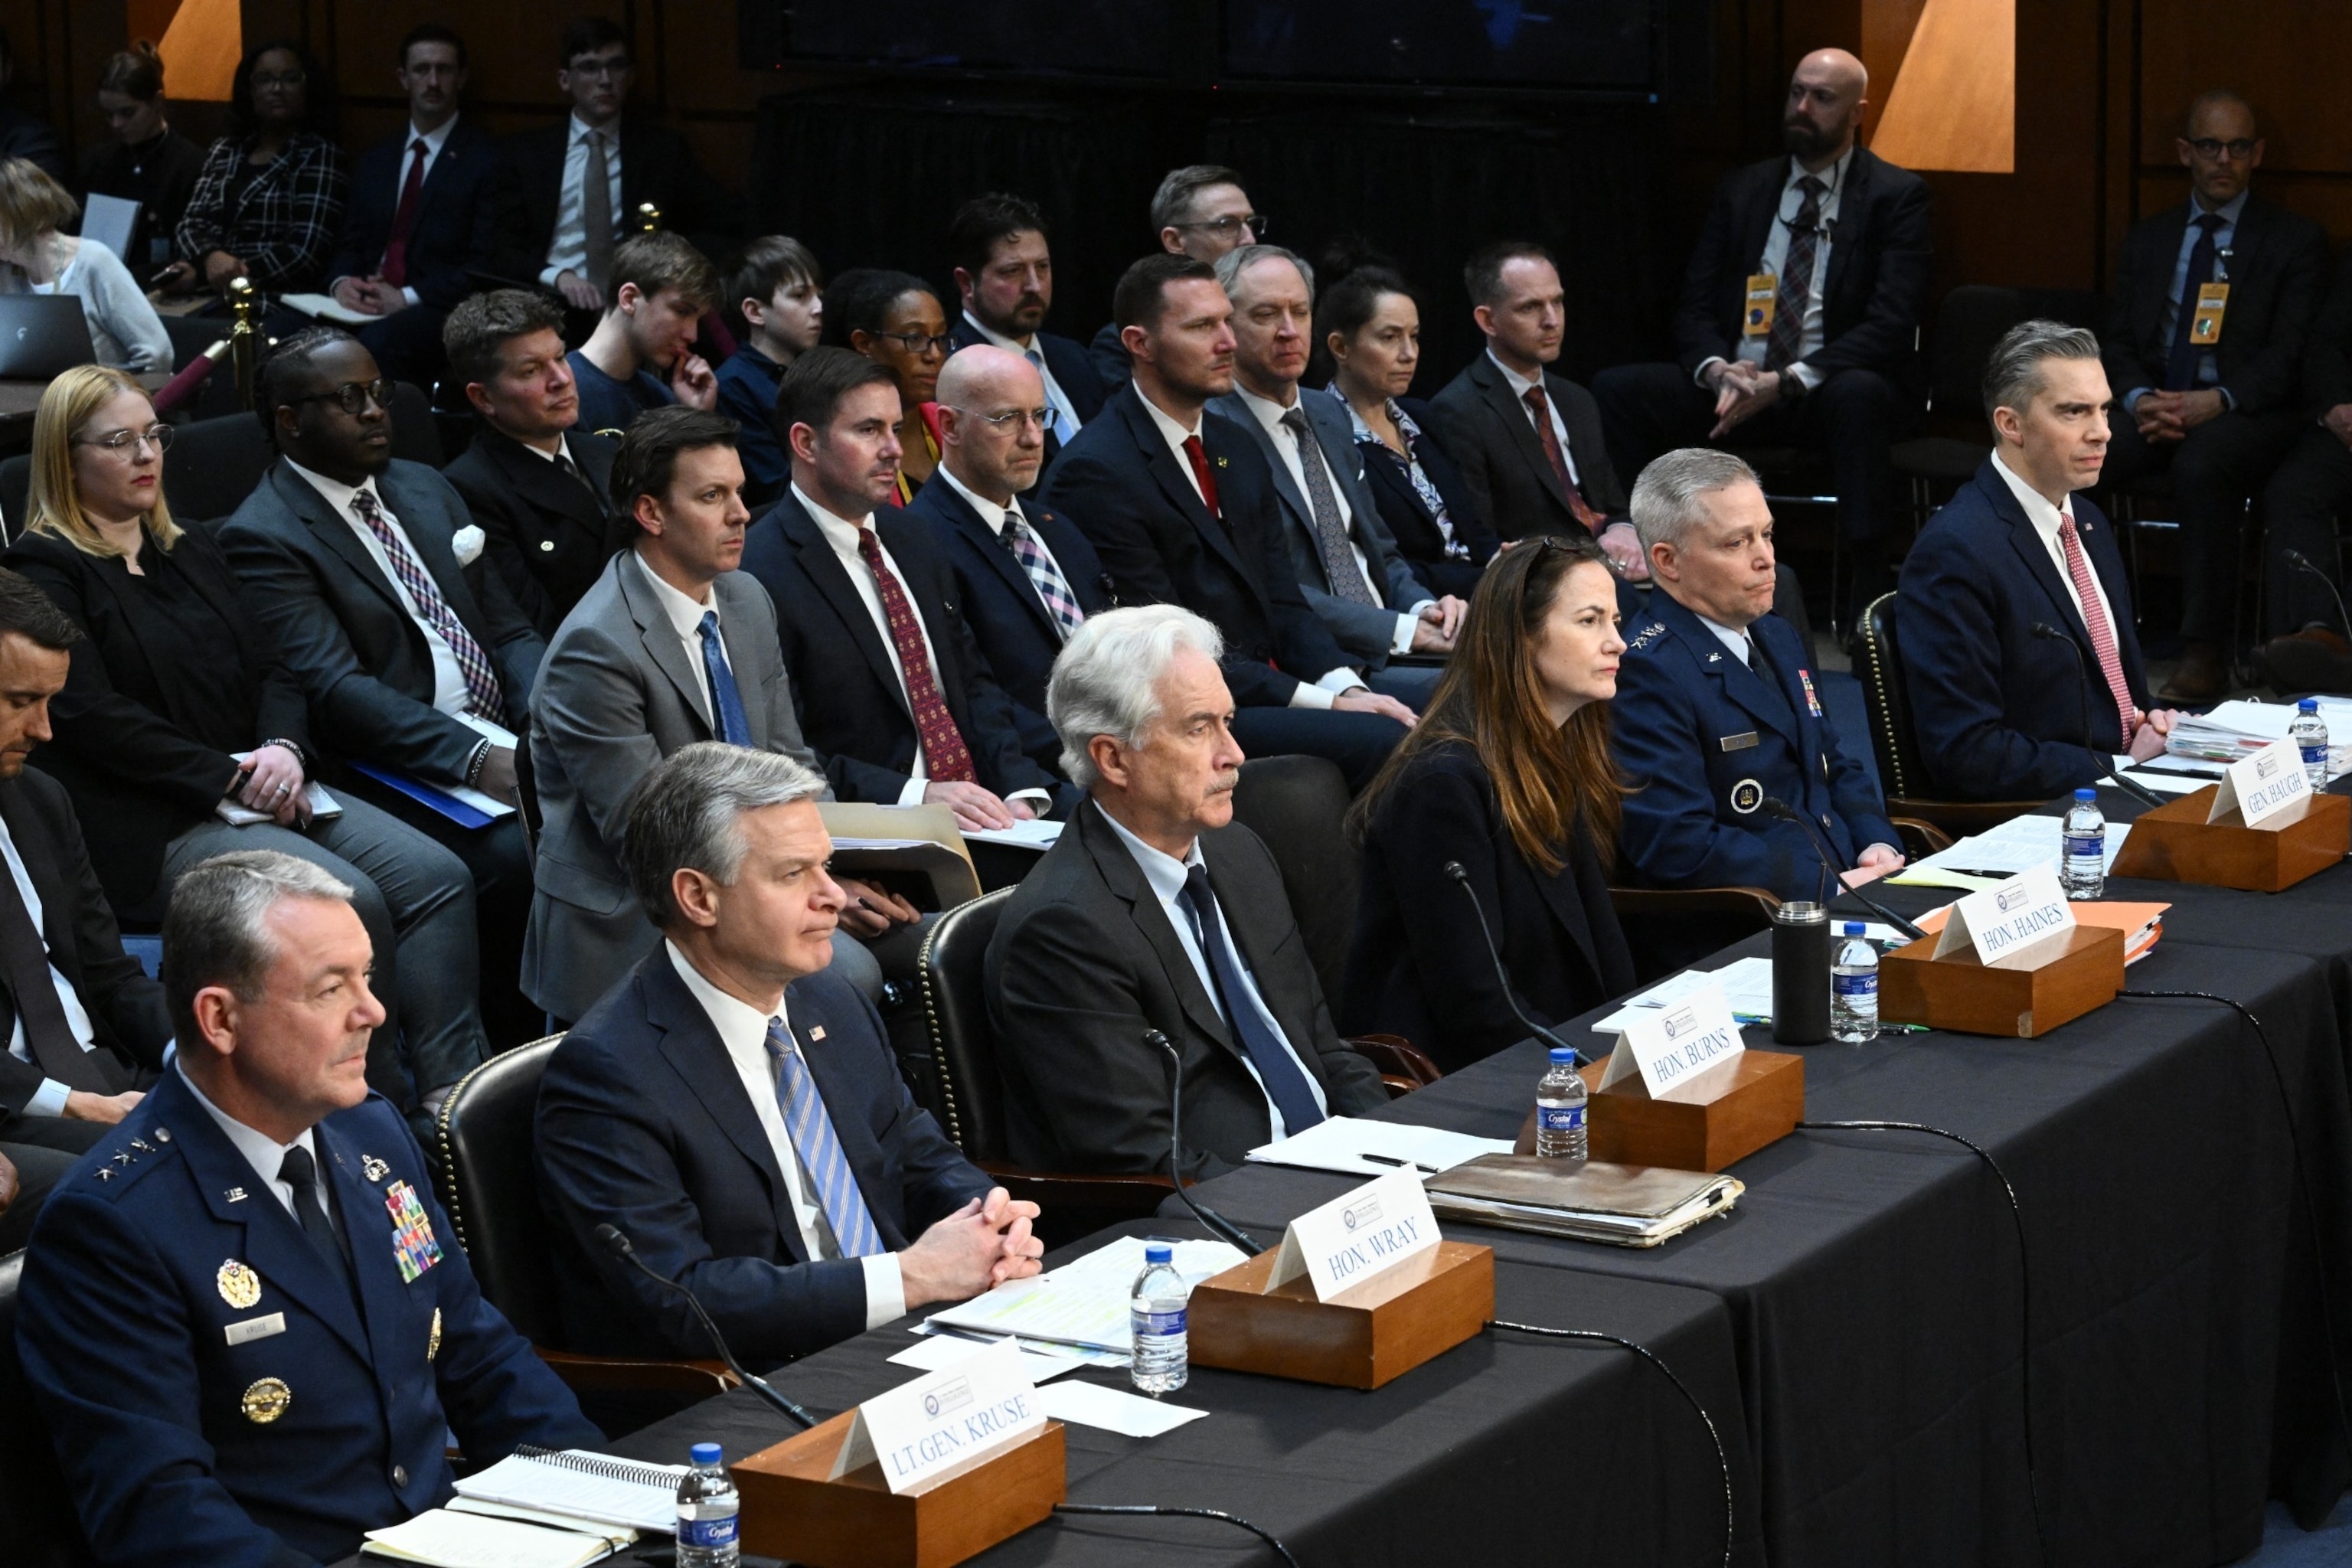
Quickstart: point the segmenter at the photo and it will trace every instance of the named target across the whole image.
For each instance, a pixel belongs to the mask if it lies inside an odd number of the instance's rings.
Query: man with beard
[[[1083,344],[1039,330],[1052,307],[1054,289],[1052,261],[1045,220],[1034,204],[1016,195],[991,192],[967,202],[955,216],[949,232],[962,312],[950,330],[958,350],[984,343],[1022,355],[1038,372],[1054,422],[1047,431],[1041,476],[1063,446],[1099,412],[1106,394]]]
[[[1622,366],[1602,374],[1594,384],[1618,471],[1633,474],[1667,449],[1738,436],[1738,441],[1822,449],[1832,467],[1842,535],[1853,563],[1853,605],[1858,607],[1892,586],[1886,542],[1894,485],[1887,446],[1921,406],[1916,342],[1930,268],[1929,194],[1922,179],[1862,149],[1856,137],[1867,100],[1867,72],[1853,55],[1832,47],[1807,55],[1792,76],[1782,128],[1787,154],[1733,173],[1719,184],[1675,316],[1679,363]]]

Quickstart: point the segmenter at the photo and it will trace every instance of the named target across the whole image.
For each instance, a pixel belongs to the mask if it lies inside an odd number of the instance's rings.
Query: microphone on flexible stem
[[[1265,1250],[1253,1237],[1214,1211],[1199,1203],[1189,1191],[1181,1174],[1181,1059],[1178,1047],[1159,1029],[1146,1030],[1143,1041],[1166,1054],[1171,1061],[1171,1112],[1170,1173],[1177,1194],[1202,1226],[1223,1240],[1253,1257]]]
[[[1766,796],[1760,806],[1768,815],[1797,826],[1812,847],[1832,885],[1857,900],[1894,928],[1914,941],[1921,940],[1928,933],[1910,921],[1886,908],[1857,889],[1845,887],[1832,850],[1805,816],[1779,797]]]
[[[1521,1006],[1483,910],[1483,906],[1461,862],[1449,860],[1443,868],[1444,872],[1462,888],[1472,905],[1507,1005],[1521,1024],[1551,1047],[1570,1050],[1573,1065],[1583,1066],[1590,1060],[1550,1029],[1536,1022]]]
[[[2100,777],[2153,809],[2166,805],[2162,798],[2147,788],[2115,771],[2106,760],[2107,754],[2092,743],[2087,671],[2081,649],[2072,637],[2045,622],[2036,621],[2029,626],[2030,635],[2043,640],[2057,642],[2065,647],[2074,661],[2078,685],[2078,702],[2083,721],[2084,746],[2097,761]]]
[[[638,1258],[628,1237],[612,1224],[600,1224],[594,1233],[609,1252],[636,1268],[658,1284],[683,1296],[709,1337],[723,1362],[740,1382],[783,1415],[805,1427],[816,1426],[819,1418],[803,1406],[781,1394],[764,1379],[749,1372],[738,1362],[719,1331],[692,1290],[681,1283],[665,1277]]]
[[[2347,612],[2346,603],[2334,580],[2300,552],[2291,548],[2282,549],[2282,557],[2297,570],[2318,579],[2328,590],[2336,604],[2348,631],[2352,631],[2352,612]]]

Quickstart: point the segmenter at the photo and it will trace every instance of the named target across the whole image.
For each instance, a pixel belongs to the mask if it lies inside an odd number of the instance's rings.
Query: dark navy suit
[[[927,483],[899,515],[925,524],[955,573],[965,622],[1011,706],[1022,749],[1043,768],[1058,774],[1061,745],[1045,713],[1045,687],[1063,644],[1060,631],[1013,552],[949,482]],[[1082,612],[1091,616],[1114,605],[1108,578],[1092,544],[1070,520],[1033,500],[1020,502],[1021,513],[1052,554]]]
[[[1901,570],[1896,638],[1918,745],[1937,795],[1962,800],[2044,800],[2095,782],[2105,757],[2122,749],[2120,716],[2066,585],[2013,491],[1989,458],[1923,530]],[[2127,686],[2137,707],[2149,706],[2126,572],[2115,534],[2099,510],[2079,493],[2069,503],[2084,551],[2107,599]],[[2082,664],[2063,645],[2031,635],[2036,621],[2061,629],[2071,637]],[[2086,686],[2088,733],[2100,756],[2084,749]]]
[[[467,271],[490,268],[497,253],[499,191],[498,140],[469,117],[460,117],[426,171],[407,245],[405,284],[418,295],[419,303],[355,331],[388,376],[425,384],[443,361],[439,332],[446,313],[474,289]],[[381,269],[409,163],[411,131],[404,124],[400,133],[371,145],[354,160],[341,238],[326,273],[330,279],[374,277]]]
[[[452,1429],[471,1463],[491,1462],[520,1446],[602,1445],[569,1392],[481,1293],[403,1118],[378,1096],[317,1124],[313,1143],[356,1274],[357,1292],[320,1258],[283,1205],[173,1069],[52,1194],[28,1248],[18,1310],[18,1348],[79,1513],[100,1562],[126,1565],[205,1563],[210,1568],[290,1568],[353,1553],[364,1531],[396,1523],[449,1500],[455,1479],[444,1447]],[[412,1188],[439,1247],[439,1259],[404,1283],[386,1201],[397,1183]],[[258,1278],[258,1300],[234,1306],[221,1273],[231,1259]],[[257,1386],[274,1378],[289,1396],[281,1415],[264,1422],[248,1414]],[[229,1344],[229,1330],[282,1315],[283,1330]]]
[[[866,1331],[864,1267],[856,1258],[809,1259],[774,1152],[714,1025],[677,971],[664,943],[574,1025],[551,1057],[539,1095],[535,1154],[541,1200],[552,1221],[566,1345],[599,1353],[709,1355],[710,1344],[682,1300],[613,1258],[593,1239],[595,1226],[610,1222],[630,1237],[642,1261],[695,1291],[739,1355],[758,1365],[807,1353]],[[786,992],[786,1015],[885,1248],[895,1251],[992,1185],[908,1095],[873,1007],[845,980],[822,973],[795,982]]]
[[[1759,886],[1785,898],[1819,898],[1823,876],[1819,855],[1801,828],[1761,812],[1762,799],[1775,796],[1807,815],[1848,869],[1871,844],[1901,845],[1880,796],[1857,760],[1843,751],[1811,688],[1811,666],[1797,631],[1776,614],[1766,614],[1748,628],[1770,675],[1747,666],[1691,611],[1660,589],[1650,594],[1648,619],[1630,633],[1612,714],[1617,753],[1628,785],[1622,831],[1622,853],[1644,882],[1669,887]]]

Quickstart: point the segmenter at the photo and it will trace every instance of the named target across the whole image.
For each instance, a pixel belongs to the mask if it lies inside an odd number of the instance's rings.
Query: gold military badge
[[[290,1405],[290,1389],[285,1382],[276,1377],[265,1377],[251,1384],[242,1395],[241,1406],[246,1418],[257,1425],[268,1425],[278,1419]]]
[[[432,1363],[436,1358],[442,1341],[442,1314],[437,1306],[434,1311],[430,1328],[426,1353],[428,1363]]]
[[[257,1274],[247,1263],[232,1258],[223,1262],[216,1273],[216,1287],[223,1300],[234,1310],[244,1310],[256,1306],[261,1295],[261,1282]]]

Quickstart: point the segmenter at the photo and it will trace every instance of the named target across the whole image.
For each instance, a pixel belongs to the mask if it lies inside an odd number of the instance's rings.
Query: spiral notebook
[[[480,1472],[456,1482],[459,1496],[663,1534],[675,1532],[677,1489],[688,1467],[638,1462],[578,1450],[551,1451],[525,1447]]]

